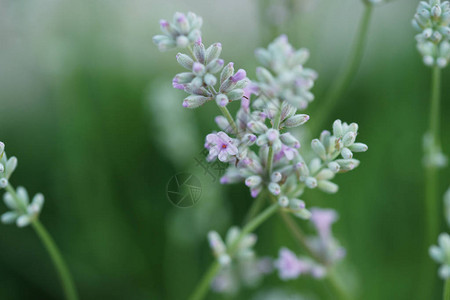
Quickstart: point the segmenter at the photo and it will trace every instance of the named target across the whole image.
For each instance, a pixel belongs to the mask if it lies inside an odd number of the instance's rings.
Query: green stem
[[[67,300],[77,300],[78,298],[75,286],[72,277],[64,260],[61,254],[54,241],[48,232],[38,219],[36,219],[31,222],[32,226],[44,245],[50,256],[53,262],[58,274]],[[14,188],[9,183],[6,189],[13,197],[23,213],[27,213],[27,208],[23,202],[19,198]]]
[[[450,300],[450,279],[447,279],[445,282],[444,286],[443,299],[444,300]]]
[[[77,300],[78,298],[75,286],[72,277],[66,264],[59,250],[54,241],[48,232],[39,220],[36,220],[31,223],[34,229],[44,245],[50,256],[58,273],[67,300]]]
[[[242,239],[247,235],[252,232],[265,221],[277,211],[279,207],[277,203],[270,206],[248,223],[242,230],[239,236],[236,240],[230,247],[228,253],[231,258],[238,249],[239,244]],[[220,265],[216,260],[210,267],[192,294],[189,299],[192,300],[199,300],[203,299],[208,291],[211,282],[220,270]]]
[[[427,233],[427,245],[432,244],[438,235],[439,227],[439,223],[438,212],[439,208],[438,181],[438,168],[433,162],[433,158],[439,150],[440,146],[439,132],[440,118],[439,110],[440,104],[440,97],[441,71],[439,67],[435,66],[433,69],[432,79],[431,102],[429,121],[429,133],[431,136],[431,142],[429,150],[428,148],[429,153],[426,153],[430,159],[430,161],[426,168],[426,202],[427,224],[428,228]]]
[[[265,194],[265,190],[264,190],[260,192],[260,193],[253,203],[248,212],[244,220],[244,224],[246,224],[253,218],[254,218],[261,209],[264,204]]]
[[[237,126],[227,107],[218,106],[221,111],[221,112],[225,117],[229,123],[233,130],[237,137],[239,135],[239,131]]]
[[[350,62],[346,64],[346,67],[339,73],[330,90],[320,105],[319,111],[315,120],[312,124],[311,133],[315,134],[319,128],[322,128],[323,124],[329,117],[336,105],[338,100],[342,97],[343,93],[347,90],[353,79],[357,71],[362,59],[367,39],[369,26],[373,8],[371,4],[365,4],[365,9],[358,28],[359,28],[355,42],[350,54]]]
[[[335,295],[337,299],[344,300],[350,299],[350,298],[347,293],[342,287],[342,285],[338,279],[338,278],[336,274],[333,270],[330,270],[326,278],[327,282],[328,282],[329,286],[331,286]]]
[[[269,177],[272,173],[273,162],[274,154],[273,146],[271,145],[270,144],[269,149],[268,155],[267,166],[268,175]],[[272,128],[278,130],[279,130],[281,118],[281,109],[279,109],[274,119]]]

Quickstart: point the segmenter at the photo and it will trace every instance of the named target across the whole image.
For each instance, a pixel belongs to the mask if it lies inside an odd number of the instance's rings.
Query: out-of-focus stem
[[[427,245],[431,245],[438,235],[439,227],[439,211],[438,172],[438,168],[435,163],[433,158],[439,150],[440,146],[439,132],[440,118],[439,110],[440,104],[440,97],[441,71],[439,67],[435,66],[433,69],[432,79],[431,100],[429,122],[429,132],[431,139],[427,155],[429,159],[428,164],[426,167],[426,199],[427,229]]]
[[[369,26],[373,8],[371,4],[365,4],[365,9],[358,28],[357,36],[349,57],[349,61],[337,76],[329,91],[326,95],[321,103],[313,123],[311,133],[316,134],[319,129],[323,127],[325,121],[326,122],[332,112],[335,108],[338,100],[342,97],[343,93],[347,90],[353,79],[357,71],[362,59],[367,39]]]
[[[269,148],[268,158],[266,167],[268,174],[268,176],[271,176],[273,164],[274,152],[272,144]],[[280,126],[281,114],[281,109],[279,109],[274,119],[272,128],[278,130]]]
[[[242,230],[239,236],[236,240],[230,247],[228,253],[229,256],[232,257],[238,249],[239,244],[242,239],[247,235],[252,232],[271,216],[279,209],[278,203],[274,203],[249,222]],[[192,300],[199,300],[203,299],[208,291],[211,282],[220,270],[220,265],[216,260],[210,267],[192,294],[189,299]]]
[[[445,282],[444,286],[443,299],[444,300],[450,300],[450,281],[448,278]]]

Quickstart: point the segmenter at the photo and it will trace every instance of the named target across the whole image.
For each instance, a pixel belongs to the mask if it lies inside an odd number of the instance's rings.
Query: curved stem
[[[75,286],[72,277],[66,264],[60,252],[53,239],[45,228],[40,221],[36,219],[36,220],[32,222],[32,226],[41,240],[49,254],[52,260],[60,278],[61,283],[63,287],[65,295],[67,300],[77,300],[78,298]]]
[[[248,223],[242,230],[239,236],[236,240],[230,247],[228,253],[231,258],[238,249],[239,244],[243,237],[252,232],[265,221],[277,211],[279,207],[277,203],[270,206]],[[210,267],[192,294],[189,298],[191,300],[199,300],[203,299],[208,291],[211,282],[220,270],[220,265],[216,260]]]
[[[443,299],[444,300],[450,300],[450,279],[447,279],[445,282],[444,286]]]
[[[261,209],[265,201],[264,200],[265,194],[265,190],[262,190],[258,196],[253,203],[248,212],[244,220],[244,223],[242,224],[247,224]]]
[[[54,241],[48,232],[38,219],[36,219],[31,222],[32,226],[44,245],[50,256],[53,262],[58,274],[67,300],[78,300],[76,289],[72,277],[66,264],[59,250]],[[19,206],[23,213],[27,213],[27,208],[25,204],[20,200],[13,186],[8,184],[6,188],[7,192],[9,192],[15,200],[18,206]]]
[[[342,287],[342,284],[340,283],[336,274],[334,271],[330,271],[326,279],[327,279],[327,281],[332,288],[337,298],[341,300],[345,300],[350,299],[350,298],[347,293]]]
[[[267,168],[268,176],[270,176],[272,172],[272,170],[274,154],[273,145],[269,146],[268,158],[266,168]],[[274,119],[272,128],[278,130],[280,126],[281,116],[281,109],[279,109]]]
[[[349,56],[350,60],[337,76],[329,91],[326,95],[318,110],[320,110],[317,116],[311,131],[313,135],[322,127],[324,122],[326,121],[336,105],[338,100],[342,97],[343,93],[347,90],[353,79],[357,71],[362,59],[368,34],[367,33],[369,28],[373,7],[369,4],[365,4],[364,12],[358,27],[359,29],[354,45]]]
[[[440,101],[440,87],[441,81],[440,77],[441,71],[439,67],[435,66],[433,69],[432,79],[431,100],[429,122],[429,133],[431,136],[431,141],[428,149],[429,153],[426,153],[430,160],[426,168],[426,204],[427,224],[428,228],[427,233],[427,245],[430,245],[435,239],[439,230],[439,224],[438,211],[439,207],[438,203],[439,199],[438,190],[438,167],[433,163],[433,158],[440,150],[439,131],[440,117],[439,113]]]
[[[231,114],[227,108],[228,107],[223,107],[218,105],[219,108],[221,112],[225,117],[229,123],[233,130],[237,137],[239,134],[238,128]]]

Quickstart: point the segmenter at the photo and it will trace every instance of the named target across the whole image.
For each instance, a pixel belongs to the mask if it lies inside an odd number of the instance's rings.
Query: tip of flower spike
[[[160,23],[160,26],[164,28],[168,28],[169,26],[169,22],[167,20],[161,19],[159,23]]]

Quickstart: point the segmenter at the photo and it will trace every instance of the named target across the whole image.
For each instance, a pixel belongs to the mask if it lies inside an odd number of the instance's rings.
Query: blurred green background
[[[0,140],[6,144],[7,154],[19,157],[19,166],[11,181],[15,185],[25,185],[30,193],[44,192],[46,201],[41,219],[60,246],[72,271],[82,299],[185,299],[212,259],[205,236],[208,230],[215,229],[223,234],[230,225],[240,225],[251,202],[247,188],[240,185],[222,187],[196,167],[194,159],[202,150],[204,135],[216,129],[213,118],[218,112],[212,104],[193,111],[180,107],[184,94],[171,88],[171,77],[180,70],[174,59],[175,52],[159,53],[150,38],[159,32],[158,19],[171,17],[175,11],[192,11],[204,17],[204,43],[222,42],[224,59],[248,70],[249,76],[253,78],[256,65],[252,49],[267,45],[278,33],[287,33],[293,46],[310,48],[311,58],[307,66],[317,70],[320,76],[314,89],[316,97],[312,110],[319,114],[321,100],[347,57],[364,6],[359,0],[220,1],[106,0],[61,0],[23,1],[0,0]],[[336,179],[341,188],[337,195],[307,193],[307,206],[333,207],[339,211],[340,220],[333,229],[347,250],[345,266],[354,279],[342,279],[358,287],[359,299],[425,299],[418,293],[424,276],[437,278],[436,267],[427,254],[424,243],[422,137],[428,124],[430,70],[424,66],[415,48],[414,31],[409,25],[418,1],[400,0],[375,8],[363,62],[355,80],[328,121],[329,127],[335,118],[360,124],[359,140],[369,144],[369,151],[360,155],[361,167]],[[0,299],[62,299],[61,288],[48,256],[32,230],[2,225],[0,229]],[[166,198],[166,184],[173,175],[183,171],[193,172],[202,180],[203,192],[199,205],[189,209],[174,208]],[[306,278],[282,283],[274,273],[265,279],[263,287],[246,290],[231,299],[251,299],[252,295],[275,288],[318,296],[314,299],[335,299],[324,284]],[[277,216],[259,228],[258,254],[276,256],[281,245],[295,246]],[[449,151],[450,71],[443,71],[442,127],[443,149]],[[441,195],[450,184],[450,170],[442,171]],[[432,274],[420,274],[425,264],[434,265]],[[223,299],[211,293],[208,299]],[[440,286],[436,284],[435,294],[440,294]]]

